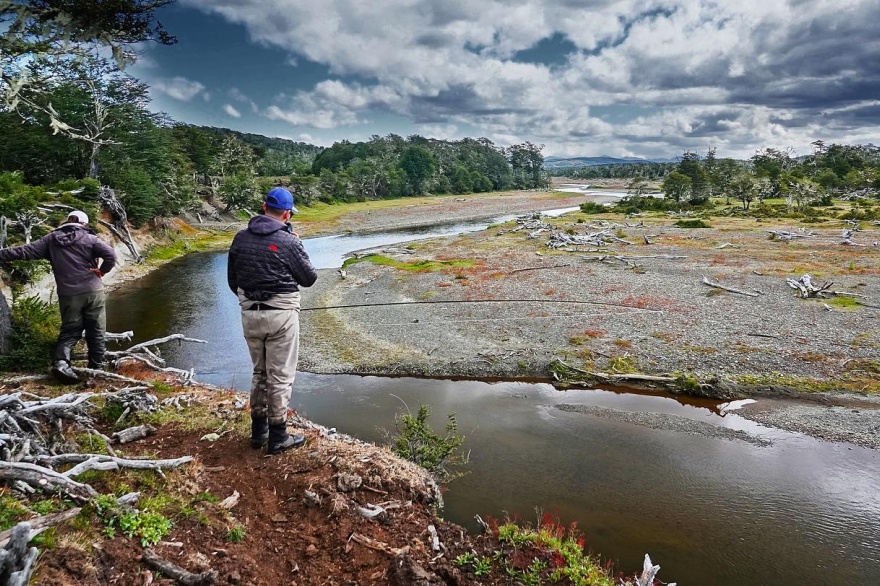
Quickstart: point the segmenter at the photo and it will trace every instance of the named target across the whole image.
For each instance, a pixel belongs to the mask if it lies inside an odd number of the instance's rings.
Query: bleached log
[[[704,276],[702,280],[703,283],[709,286],[717,288],[734,293],[752,297],[757,297],[760,295],[754,292],[749,292],[738,289],[725,286],[715,282],[711,281],[706,277]]]
[[[813,284],[811,275],[805,274],[796,280],[789,278],[786,281],[790,287],[799,291],[802,298],[811,298],[819,296],[823,297],[831,293],[828,291],[834,282],[824,282],[821,287],[817,287]]]
[[[156,432],[156,428],[147,424],[127,428],[118,432],[114,432],[112,436],[114,440],[121,444],[129,443],[135,441],[148,437]]]
[[[408,553],[410,549],[409,545],[401,548],[394,548],[387,544],[355,532],[349,537],[349,541],[353,541],[374,550],[384,552],[393,555],[402,555]]]
[[[238,491],[234,491],[233,494],[223,500],[219,503],[219,507],[226,510],[230,510],[235,507],[238,503],[241,495]]]
[[[169,577],[184,586],[207,586],[214,583],[218,576],[218,572],[214,570],[209,570],[196,574],[188,571],[181,567],[161,558],[152,549],[145,549],[141,559],[148,568],[160,572],[164,575]]]
[[[27,586],[34,569],[34,564],[39,553],[36,547],[27,548],[28,538],[30,531],[30,526],[28,522],[22,522],[15,527],[6,548],[0,551],[0,581],[6,586]]]
[[[811,232],[795,232],[779,230],[768,230],[767,232],[772,235],[776,238],[784,240],[791,240],[797,238],[803,238],[812,237],[815,235]]]
[[[134,331],[128,331],[121,333],[113,333],[107,332],[105,335],[105,339],[108,341],[112,341],[116,342],[121,341],[130,341],[134,334]]]
[[[30,528],[27,541],[29,541],[47,529],[72,518],[79,514],[82,509],[79,506],[68,510],[27,520],[27,524],[29,524]],[[11,539],[14,528],[0,532],[0,547],[5,547]]]
[[[66,411],[74,408],[89,400],[95,393],[83,393],[78,395],[64,395],[57,398],[48,400],[44,403],[41,402],[35,405],[28,406],[17,412],[22,415],[33,413],[40,411],[46,412],[51,411]]]
[[[12,481],[20,480],[36,488],[43,488],[50,486],[60,489],[72,497],[78,499],[89,499],[98,495],[97,491],[89,485],[78,482],[62,474],[48,468],[27,462],[6,462],[0,461],[0,479]]]
[[[432,551],[436,552],[440,552],[440,540],[436,528],[433,524],[428,524],[428,532],[431,538],[431,545]]]
[[[131,459],[99,454],[70,453],[54,456],[42,456],[35,460],[50,466],[55,466],[92,460],[100,462],[112,462],[121,468],[148,470],[173,469],[193,461],[193,456],[188,456],[172,459]]]
[[[133,353],[139,351],[150,346],[154,346],[176,340],[183,341],[206,344],[209,342],[203,340],[185,337],[183,334],[173,334],[162,338],[159,338],[140,343],[127,349],[126,352]]]
[[[121,381],[138,385],[142,385],[144,381],[101,370],[77,367],[71,367],[74,372],[78,375],[86,375],[95,378],[99,378],[103,379]]]

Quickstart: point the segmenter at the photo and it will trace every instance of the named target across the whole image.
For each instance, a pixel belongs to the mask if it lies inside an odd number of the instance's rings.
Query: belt
[[[274,310],[282,310],[279,308],[275,307],[259,302],[245,309],[251,311]]]

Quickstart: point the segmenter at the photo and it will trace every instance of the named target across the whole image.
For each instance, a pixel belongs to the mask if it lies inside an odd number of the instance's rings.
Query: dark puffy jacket
[[[227,276],[230,289],[236,294],[239,287],[250,297],[252,293],[263,292],[268,294],[297,292],[300,286],[309,287],[317,280],[317,274],[299,238],[293,234],[289,225],[265,215],[257,215],[250,220],[247,229],[239,231],[234,238],[229,252]],[[253,297],[256,301],[259,294]]]
[[[59,295],[70,296],[103,289],[102,279],[89,270],[97,267],[106,274],[114,268],[116,261],[115,251],[100,239],[89,229],[79,224],[70,223],[63,225],[31,244],[0,250],[0,261],[46,259],[51,263]],[[102,264],[98,267],[97,259],[102,259]]]

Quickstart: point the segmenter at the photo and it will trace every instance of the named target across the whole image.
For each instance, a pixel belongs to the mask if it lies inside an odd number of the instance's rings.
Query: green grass
[[[351,258],[346,260],[343,264],[343,268],[347,267],[360,262],[370,262],[377,265],[392,267],[399,270],[417,272],[432,272],[452,268],[470,268],[476,265],[476,261],[468,259],[446,261],[426,260],[406,262],[399,261],[382,255],[370,255],[362,258]]]
[[[853,297],[845,296],[836,296],[826,301],[828,305],[841,308],[854,308],[859,307],[858,303]]]

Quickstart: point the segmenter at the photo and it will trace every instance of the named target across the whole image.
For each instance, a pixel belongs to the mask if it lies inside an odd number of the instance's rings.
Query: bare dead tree
[[[13,223],[22,229],[25,237],[25,244],[30,244],[32,241],[32,232],[35,227],[42,225],[46,222],[46,219],[40,217],[35,209],[21,212],[15,212],[16,221]]]
[[[136,262],[141,263],[144,259],[140,253],[132,237],[128,227],[127,213],[121,202],[116,198],[115,191],[107,187],[102,187],[99,196],[99,200],[109,212],[114,222],[110,223],[99,219],[100,224],[106,227],[121,241],[127,246]]]

